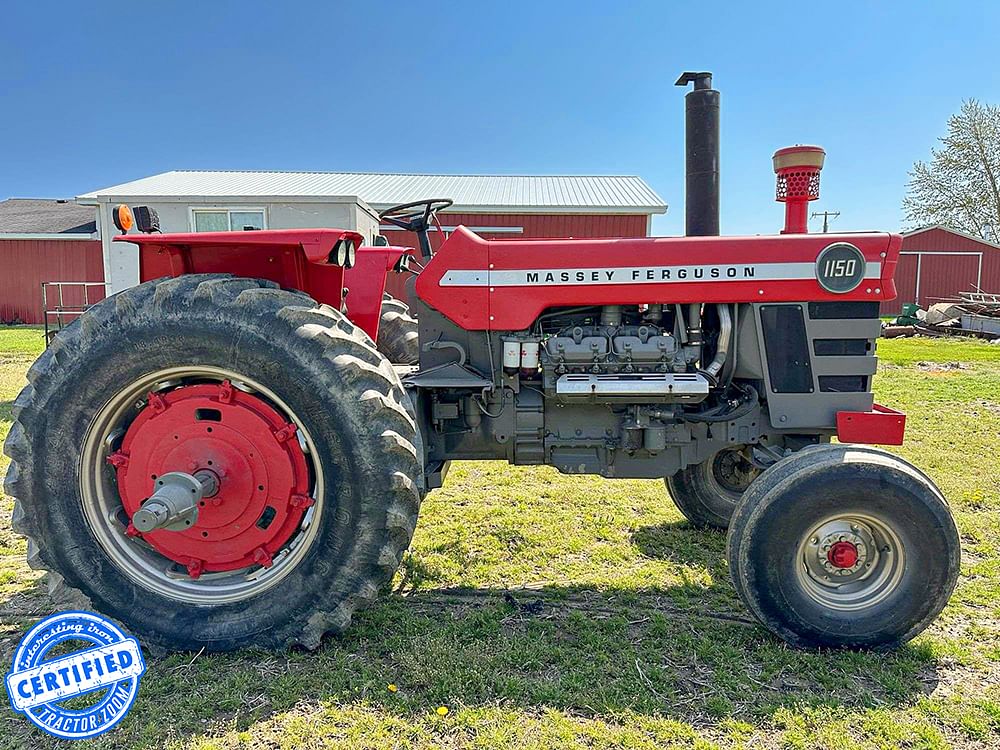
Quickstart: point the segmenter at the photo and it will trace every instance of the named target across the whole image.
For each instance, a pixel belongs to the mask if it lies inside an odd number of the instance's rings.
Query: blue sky
[[[7,4],[0,30],[0,196],[64,197],[171,169],[190,168],[641,175],[671,205],[667,216],[654,220],[655,234],[683,233],[683,92],[672,85],[681,70],[711,69],[722,95],[722,227],[727,234],[777,231],[782,210],[774,203],[770,154],[791,143],[818,143],[828,149],[822,199],[813,207],[843,212],[833,229],[898,229],[908,170],[915,159],[925,158],[964,97],[1000,103],[1000,2],[632,2],[509,2],[498,3],[255,2],[67,3]]]

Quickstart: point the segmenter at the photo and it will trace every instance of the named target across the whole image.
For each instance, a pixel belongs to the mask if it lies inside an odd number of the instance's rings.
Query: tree
[[[917,161],[911,171],[907,194],[903,203],[906,219],[918,226],[933,224],[946,225],[1000,245],[1000,106],[993,106],[971,99],[963,102],[960,112],[948,118],[948,135],[939,139],[942,147],[933,149],[930,162]]]

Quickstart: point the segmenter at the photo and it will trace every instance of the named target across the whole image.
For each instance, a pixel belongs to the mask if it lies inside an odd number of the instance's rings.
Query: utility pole
[[[822,211],[824,212],[814,212],[811,214],[811,218],[815,218],[819,216],[823,216],[823,233],[828,233],[828,227],[830,217],[836,218],[840,216],[840,212]]]

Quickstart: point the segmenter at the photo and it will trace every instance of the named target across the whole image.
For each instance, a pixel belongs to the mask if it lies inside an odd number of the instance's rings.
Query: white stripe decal
[[[783,263],[765,262],[749,264],[729,264],[599,268],[560,268],[512,270],[452,270],[445,273],[440,282],[440,286],[478,287],[483,286],[574,286],[589,285],[744,281],[816,280],[816,264],[812,262]],[[881,263],[867,262],[865,279],[879,280],[881,276]]]

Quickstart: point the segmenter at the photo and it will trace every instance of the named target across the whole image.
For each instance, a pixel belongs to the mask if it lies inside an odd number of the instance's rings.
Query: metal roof
[[[13,198],[0,202],[0,233],[9,234],[57,234],[62,233],[87,235],[96,232],[96,217],[94,208],[79,205],[69,200],[59,199]]]
[[[932,224],[901,232],[904,238],[912,237],[933,230],[940,230],[950,234],[959,236],[972,241],[994,248],[1000,249],[1000,245],[984,238],[941,224]]]
[[[304,200],[356,196],[377,209],[430,197],[451,198],[455,203],[454,211],[494,212],[613,213],[659,214],[666,211],[667,205],[641,178],[634,176],[454,175],[323,172],[235,171],[171,171],[77,196],[80,202],[90,202],[119,199],[177,199],[265,198]]]

